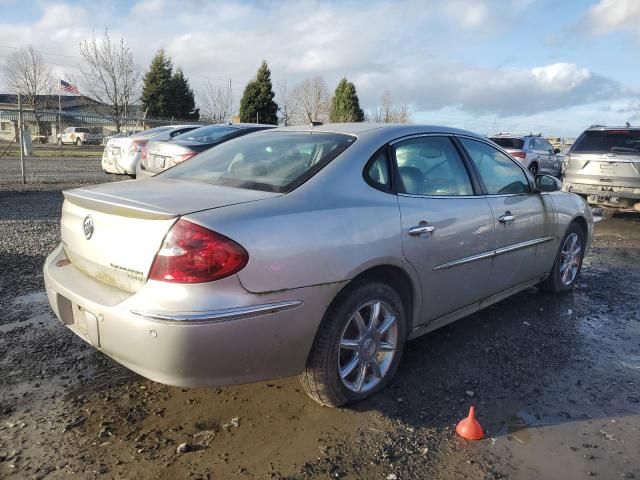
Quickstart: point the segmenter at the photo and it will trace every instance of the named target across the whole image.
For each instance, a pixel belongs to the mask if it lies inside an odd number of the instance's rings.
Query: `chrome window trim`
[[[281,302],[264,304],[249,306],[206,311],[176,312],[141,310],[132,309],[130,313],[149,319],[181,323],[185,322],[192,323],[215,323],[252,317],[260,315],[275,313],[295,308],[303,304],[302,300]]]
[[[451,138],[456,135],[452,133],[444,133],[432,132],[430,133],[421,133],[413,134],[395,139],[388,143],[389,146],[393,146],[401,142],[417,138],[428,137],[438,136],[439,137],[447,137]],[[475,138],[474,136],[469,138]]]
[[[481,253],[448,262],[437,266],[433,268],[433,271],[442,270],[465,264],[479,260],[496,257],[496,256],[529,247],[548,242],[554,239],[554,236],[547,236],[518,243]]]

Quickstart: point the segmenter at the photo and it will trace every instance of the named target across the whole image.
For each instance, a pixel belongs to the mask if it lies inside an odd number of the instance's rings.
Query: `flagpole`
[[[60,79],[59,78],[58,87],[59,85],[58,92],[58,104],[59,108],[58,113],[58,131],[57,135],[60,135],[60,139],[62,139],[61,124],[61,84],[62,80]],[[56,139],[56,144],[57,142],[57,137]]]

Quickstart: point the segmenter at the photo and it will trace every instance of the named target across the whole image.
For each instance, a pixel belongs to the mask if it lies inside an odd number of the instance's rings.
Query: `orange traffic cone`
[[[473,406],[471,406],[468,416],[459,422],[456,428],[457,434],[463,438],[470,440],[479,440],[484,437],[484,433],[480,423],[476,420],[475,415],[475,411]]]

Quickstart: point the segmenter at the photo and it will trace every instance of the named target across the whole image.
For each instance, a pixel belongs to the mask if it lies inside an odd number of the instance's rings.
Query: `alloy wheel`
[[[393,361],[398,343],[398,332],[397,315],[387,303],[379,300],[373,300],[362,305],[352,314],[342,332],[338,352],[338,373],[342,383],[349,390],[356,393],[363,393],[369,391],[381,382],[388,371]]]
[[[576,278],[580,265],[582,250],[581,242],[579,236],[575,233],[571,233],[565,240],[561,249],[560,268],[560,279],[564,285],[571,285]]]

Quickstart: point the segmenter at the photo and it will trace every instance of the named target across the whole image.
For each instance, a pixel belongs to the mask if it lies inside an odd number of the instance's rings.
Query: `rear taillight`
[[[247,265],[249,257],[247,251],[233,240],[196,224],[180,219],[171,229],[164,241],[153,262],[149,275],[149,279],[175,283],[197,283],[208,282],[224,278],[236,273]]]
[[[147,141],[140,140],[136,140],[131,143],[129,149],[129,153],[132,154],[139,152],[141,152],[144,146],[146,145]]]
[[[521,151],[517,151],[515,152],[511,152],[511,155],[514,157],[518,158],[522,158],[522,159],[526,158],[526,153]]]
[[[173,163],[176,164],[180,163],[191,158],[196,155],[196,152],[191,152],[179,155],[175,155],[173,158]]]
[[[146,144],[142,147],[141,154],[141,159],[142,161],[146,161],[147,157],[147,146]]]

